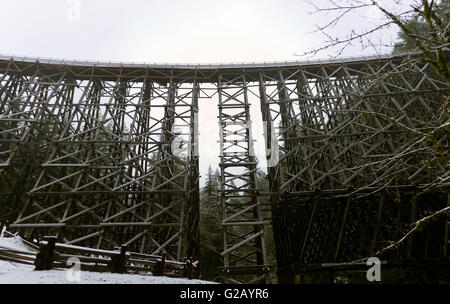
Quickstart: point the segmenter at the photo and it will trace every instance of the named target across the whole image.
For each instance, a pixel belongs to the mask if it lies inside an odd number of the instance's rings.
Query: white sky
[[[0,54],[8,54],[58,58],[130,62],[189,63],[240,62],[297,60],[296,54],[321,45],[324,40],[321,34],[312,34],[316,25],[326,23],[330,16],[308,14],[312,9],[301,0],[189,0],[154,1],[150,0],[41,0],[37,1],[23,0],[0,0],[2,15],[0,19]],[[202,175],[210,164],[216,167],[218,160],[218,127],[216,123],[217,106],[213,100],[200,102],[200,149],[201,169]],[[354,29],[360,30],[371,25],[374,12],[363,10],[352,16],[333,30],[343,35]],[[356,56],[374,53],[374,49],[362,52],[358,46],[349,49],[344,55]],[[390,41],[396,37],[395,31],[383,31],[383,39]],[[79,20],[73,20],[72,16],[77,2],[81,4]],[[251,114],[259,112],[259,105],[253,104]],[[333,53],[331,52],[321,54],[321,58]],[[257,145],[263,147],[263,142]]]

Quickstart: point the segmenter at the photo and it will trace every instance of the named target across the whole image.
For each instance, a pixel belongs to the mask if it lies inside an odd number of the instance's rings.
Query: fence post
[[[44,241],[47,241],[47,244],[43,245],[42,243],[40,246],[39,252],[37,253],[35,261],[35,270],[41,271],[44,270],[48,270],[52,269],[53,264],[55,255],[55,251],[54,253],[56,241],[57,240],[56,236],[46,236],[48,237],[44,237]]]
[[[120,249],[120,253],[117,255],[113,255],[111,258],[110,266],[112,274],[113,273],[126,273],[126,260],[127,246],[121,246]]]
[[[158,261],[157,264],[155,274],[155,276],[164,276],[165,268],[166,252],[164,251],[162,251],[161,261]]]
[[[193,270],[192,260],[193,259],[189,258],[185,260],[184,271],[184,277],[189,278],[187,279],[192,280]]]

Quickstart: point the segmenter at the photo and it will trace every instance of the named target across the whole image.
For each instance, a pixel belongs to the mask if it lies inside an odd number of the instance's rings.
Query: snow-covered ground
[[[110,273],[79,272],[79,281],[73,281],[74,275],[65,270],[34,271],[34,266],[21,264],[0,260],[0,284],[211,284],[212,282],[197,280],[192,280],[162,277],[157,277],[149,275],[114,274]],[[0,235],[0,247],[24,251],[31,251],[31,249],[24,245],[20,237],[9,238],[5,238]]]

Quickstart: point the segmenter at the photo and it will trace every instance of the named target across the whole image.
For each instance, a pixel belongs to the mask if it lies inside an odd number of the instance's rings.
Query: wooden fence
[[[73,267],[74,263],[78,263],[81,271],[103,272],[137,274],[151,274],[155,276],[162,276],[193,279],[199,276],[198,262],[187,259],[183,262],[174,261],[166,259],[166,254],[163,252],[161,256],[131,252],[127,251],[127,247],[123,246],[112,251],[106,250],[89,248],[64,244],[56,243],[56,237],[46,237],[39,246],[28,242],[24,244],[34,250],[26,251],[0,247],[0,259],[22,264],[35,265],[35,270],[68,269]]]

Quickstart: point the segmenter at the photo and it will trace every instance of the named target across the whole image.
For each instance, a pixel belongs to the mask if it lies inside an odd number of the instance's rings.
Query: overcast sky
[[[206,0],[176,0],[166,1],[136,0],[35,0],[0,0],[2,13],[0,20],[0,53],[41,57],[131,62],[186,63],[242,62],[295,60],[300,59],[294,55],[321,45],[324,40],[321,34],[312,34],[316,25],[325,23],[330,16],[309,14],[312,8],[300,0],[228,0],[224,1]],[[217,166],[218,147],[215,142],[218,137],[218,128],[216,124],[217,106],[214,102],[201,101],[200,110],[200,144],[201,170],[203,175],[208,165]],[[347,33],[354,29],[362,29],[376,22],[377,14],[369,10],[359,12],[334,29],[335,33]],[[362,52],[357,45],[343,54],[353,56],[374,53],[374,49]],[[393,40],[396,36],[395,31],[386,31],[382,33],[384,40]],[[259,110],[259,106],[253,105],[252,113]],[[331,51],[319,56],[333,55]]]

